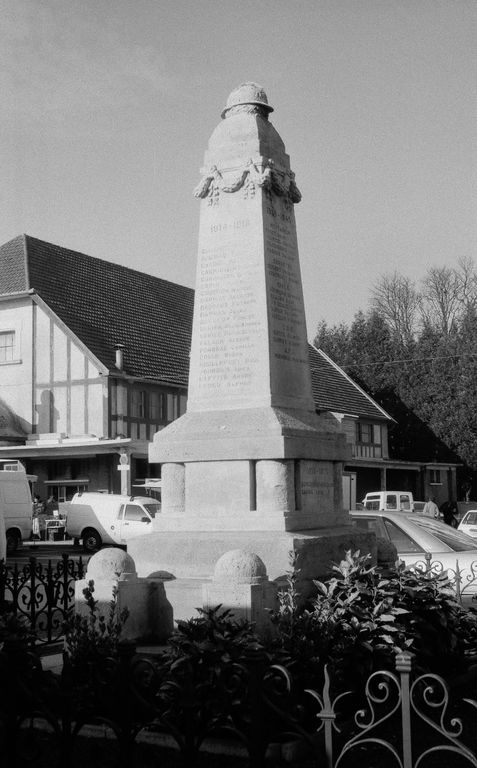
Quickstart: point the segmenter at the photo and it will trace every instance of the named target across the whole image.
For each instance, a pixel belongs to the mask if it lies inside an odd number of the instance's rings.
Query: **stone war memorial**
[[[132,541],[128,547],[141,577],[169,573],[175,578],[165,585],[177,619],[201,604],[202,583],[212,578],[216,562],[231,549],[259,555],[271,580],[281,579],[290,569],[293,556],[305,591],[311,580],[328,574],[331,561],[340,561],[348,548],[373,551],[373,537],[350,526],[342,498],[342,465],[350,449],[332,420],[316,415],[312,393],[307,337],[294,210],[301,197],[283,141],[269,119],[272,108],[262,87],[246,82],[231,93],[206,150],[202,177],[193,194],[200,200],[200,225],[187,413],[156,434],[150,448],[149,461],[162,464],[162,512],[154,522],[153,534]]]

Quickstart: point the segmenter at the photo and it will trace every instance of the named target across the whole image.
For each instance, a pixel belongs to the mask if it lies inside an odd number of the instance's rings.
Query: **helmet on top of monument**
[[[228,113],[236,107],[250,106],[260,107],[267,115],[274,110],[268,103],[268,99],[262,86],[252,82],[247,82],[241,84],[231,92],[227,100],[226,105],[221,114],[222,119],[226,118]]]

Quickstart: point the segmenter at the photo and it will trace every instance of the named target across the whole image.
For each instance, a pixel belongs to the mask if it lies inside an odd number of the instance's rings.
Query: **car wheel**
[[[19,534],[15,531],[6,531],[6,544],[7,554],[11,554],[17,550],[19,542]]]
[[[84,531],[82,538],[84,550],[88,552],[93,552],[101,548],[102,542],[101,538],[97,531],[93,529],[88,529]]]

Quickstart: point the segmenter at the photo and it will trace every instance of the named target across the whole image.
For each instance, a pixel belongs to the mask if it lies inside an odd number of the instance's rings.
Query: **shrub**
[[[17,648],[24,648],[29,644],[34,643],[35,635],[30,628],[30,623],[27,617],[15,613],[12,606],[8,602],[4,602],[0,607],[0,651],[6,646],[10,649]]]
[[[247,676],[251,669],[266,668],[271,660],[249,622],[233,620],[231,611],[218,607],[206,610],[198,609],[200,615],[187,621],[179,621],[177,629],[168,641],[168,645],[158,662],[158,672],[161,682],[159,693],[160,709],[185,754],[191,755],[206,735],[214,729],[225,727],[233,711],[248,711],[246,702]]]
[[[393,669],[397,652],[407,650],[415,654],[415,665],[419,671],[432,671],[444,676],[459,673],[468,664],[468,657],[477,651],[477,615],[475,611],[463,608],[455,597],[446,574],[425,573],[408,569],[401,563],[385,569],[370,565],[370,557],[348,551],[343,561],[332,566],[332,577],[324,582],[316,581],[317,595],[311,603],[301,607],[296,598],[296,574],[290,574],[288,579],[289,589],[279,594],[279,610],[271,617],[278,630],[273,646],[281,656],[283,663],[288,664],[311,685],[321,685],[324,665],[328,664],[338,688],[360,686],[372,671],[382,668]]]
[[[81,667],[87,663],[96,662],[107,657],[117,657],[121,632],[128,615],[127,608],[119,612],[117,602],[118,589],[114,586],[107,616],[103,615],[98,608],[98,601],[94,599],[94,581],[90,580],[83,592],[89,612],[87,616],[75,612],[66,621],[64,627],[65,631],[64,654],[66,662],[73,666]]]
[[[162,678],[170,682],[185,684],[193,698],[207,698],[212,692],[218,674],[222,674],[226,667],[257,656],[265,655],[265,649],[254,632],[251,624],[244,620],[234,621],[231,610],[224,610],[221,606],[211,609],[198,609],[200,615],[186,621],[179,621],[177,629],[169,639],[167,648],[161,658]]]

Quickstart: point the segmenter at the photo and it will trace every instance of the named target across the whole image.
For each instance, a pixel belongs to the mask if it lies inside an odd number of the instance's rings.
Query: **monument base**
[[[226,552],[237,549],[256,554],[263,560],[270,580],[283,580],[294,567],[299,573],[302,594],[307,595],[313,590],[313,579],[321,579],[329,575],[332,563],[341,561],[348,550],[372,553],[372,562],[376,563],[376,542],[375,535],[348,525],[337,527],[298,532],[272,531],[173,531],[154,532],[149,535],[130,540],[127,548],[134,561],[139,576],[162,578],[165,571],[177,580],[190,580],[191,588],[198,589],[198,583],[212,578],[216,562]],[[177,584],[169,589],[165,582],[166,593],[173,606],[175,620],[183,612],[180,608],[181,585]],[[173,592],[178,596],[175,606]]]

